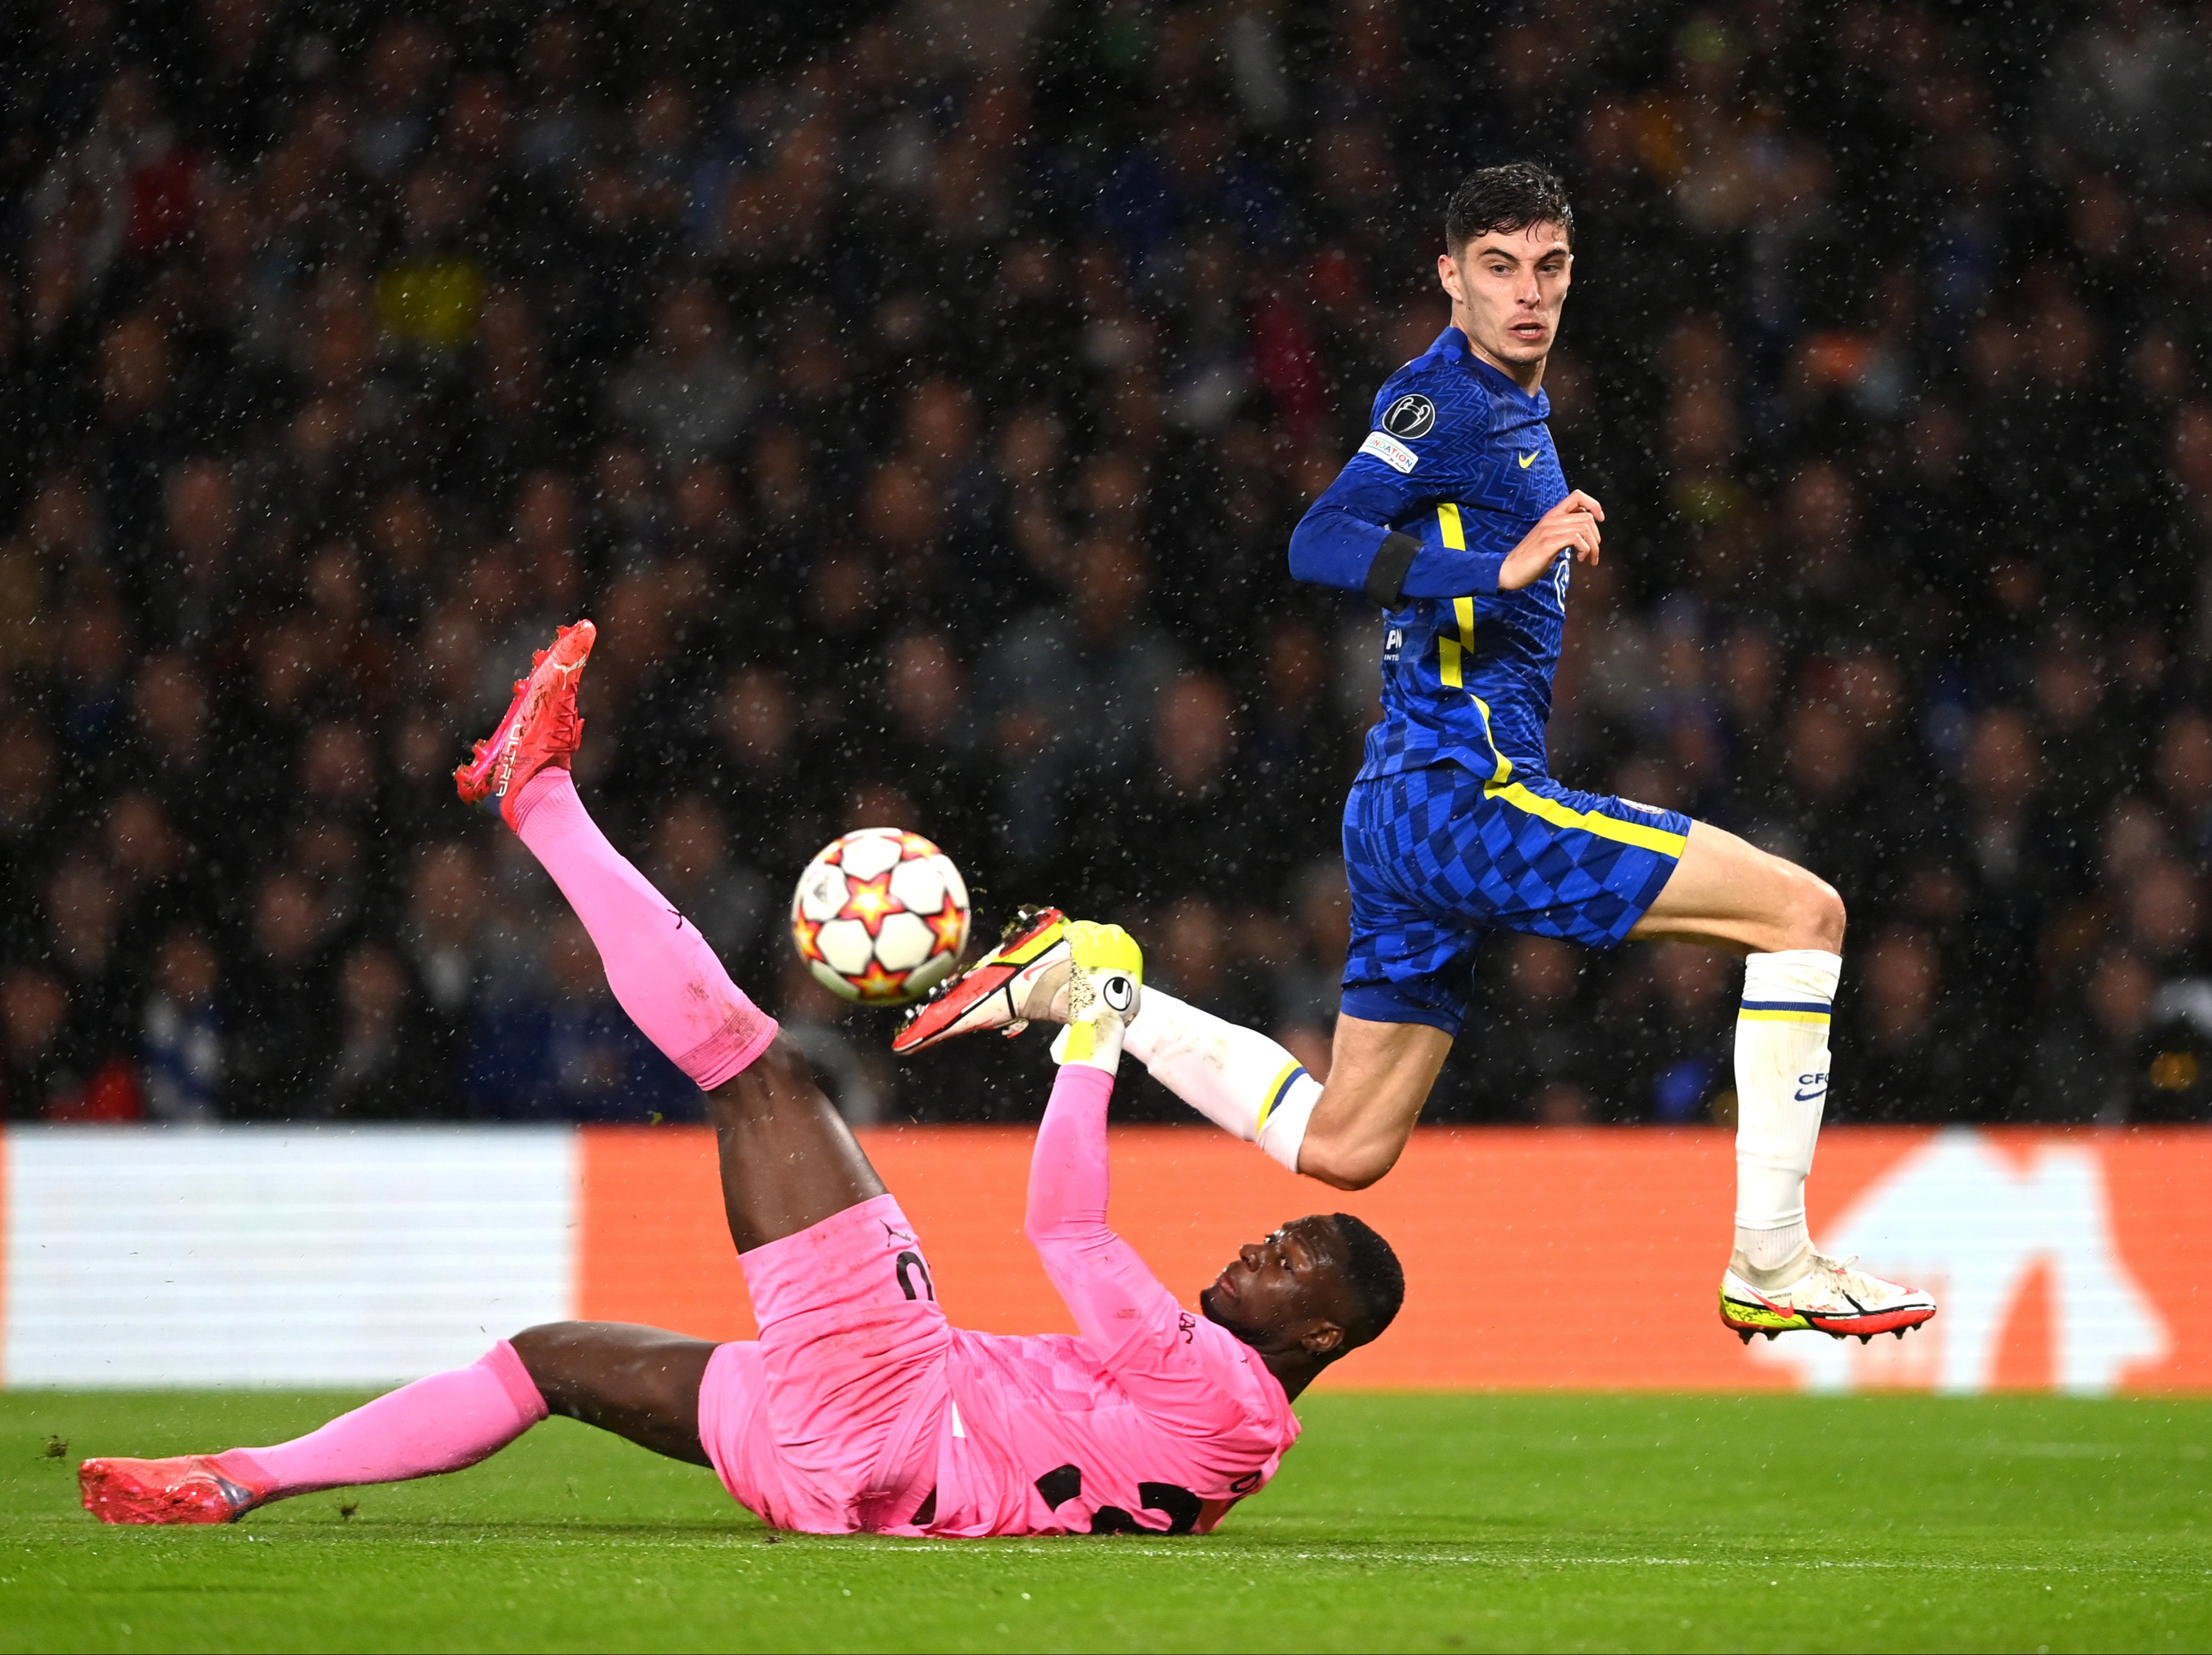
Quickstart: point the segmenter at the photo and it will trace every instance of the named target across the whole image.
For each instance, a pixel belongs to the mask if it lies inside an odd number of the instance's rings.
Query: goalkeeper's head
[[[1199,1298],[1205,1316],[1256,1350],[1293,1396],[1328,1364],[1377,1337],[1393,1320],[1404,1298],[1404,1275],[1395,1252],[1378,1233],[1356,1216],[1343,1213],[1295,1219],[1261,1242],[1247,1244]]]

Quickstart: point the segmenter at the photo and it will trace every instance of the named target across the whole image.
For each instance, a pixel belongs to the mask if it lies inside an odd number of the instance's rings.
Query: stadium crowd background
[[[890,820],[937,837],[971,874],[984,924],[1033,899],[1127,920],[1176,991],[1276,1031],[1321,1071],[1345,924],[1335,817],[1373,702],[1378,620],[1358,599],[1290,585],[1288,530],[1364,435],[1374,389],[1443,325],[1432,273],[1441,198],[1468,165],[1528,156],[1557,167],[1577,202],[1577,279],[1547,381],[1568,474],[1607,506],[1606,563],[1578,572],[1552,751],[1566,779],[1694,812],[1824,872],[1852,907],[1832,1116],[1844,1119],[2172,1120],[2206,1114],[2212,641],[2212,7],[1821,5],[1111,0],[981,15],[836,8],[531,7],[489,0],[416,11],[279,0],[70,1],[8,9],[0,98],[0,1006],[9,1119],[649,1118],[697,1106],[611,1002],[586,940],[509,835],[455,803],[448,776],[556,621],[598,618],[580,782],[614,835],[811,1045],[856,1117],[978,1118],[1032,1110],[1036,1077],[993,1050],[892,1068],[879,1015],[848,1014],[796,971],[781,917],[797,867],[838,830]],[[1588,958],[1548,940],[1500,937],[1431,1119],[1725,1122],[1735,965],[1682,946]]]

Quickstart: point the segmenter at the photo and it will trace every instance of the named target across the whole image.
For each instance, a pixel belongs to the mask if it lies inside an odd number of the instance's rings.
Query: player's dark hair
[[[1551,172],[1531,162],[1516,162],[1474,171],[1459,186],[1447,203],[1444,228],[1448,251],[1455,258],[1471,239],[1494,232],[1516,234],[1538,224],[1558,223],[1571,245],[1574,217],[1561,180]]]
[[[1373,1228],[1354,1215],[1340,1213],[1331,1215],[1342,1241],[1341,1272],[1358,1307],[1358,1325],[1347,1329],[1346,1349],[1370,1342],[1387,1329],[1402,1305],[1405,1285],[1403,1269],[1389,1244]]]

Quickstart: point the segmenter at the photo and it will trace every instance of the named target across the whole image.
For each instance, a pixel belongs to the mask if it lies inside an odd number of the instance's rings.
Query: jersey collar
[[[1512,379],[1474,352],[1468,338],[1455,325],[1448,326],[1431,350],[1453,356],[1498,394],[1507,396],[1540,419],[1549,417],[1548,393],[1540,388],[1532,395],[1523,390]]]

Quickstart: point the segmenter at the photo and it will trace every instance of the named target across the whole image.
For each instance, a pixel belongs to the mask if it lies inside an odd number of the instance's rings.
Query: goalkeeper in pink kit
[[[1081,1330],[1078,1336],[996,1336],[951,1328],[939,1307],[921,1244],[854,1140],[777,1027],[731,980],[699,934],[603,837],[579,800],[567,767],[581,733],[574,691],[595,635],[589,622],[565,630],[534,666],[495,734],[456,776],[465,799],[491,800],[561,887],[595,940],[616,995],[643,1031],[709,1094],[727,1217],[761,1329],[758,1341],[717,1344],[647,1327],[593,1323],[551,1323],[501,1342],[471,1366],[422,1379],[286,1444],[154,1460],[88,1459],[80,1471],[85,1506],[108,1523],[228,1523],[273,1500],[322,1489],[435,1475],[475,1463],[556,1412],[717,1472],[733,1497],[773,1526],[813,1532],[946,1536],[1206,1530],[1269,1479],[1300,1429],[1290,1403],[1324,1366],[1382,1331],[1402,1299],[1402,1275],[1386,1242],[1349,1215],[1303,1217],[1241,1250],[1188,1312],[1107,1224],[1106,1117],[1123,1030],[1141,995],[1141,957],[1117,928],[1079,927],[1056,992],[1068,1026],[1055,1050],[1062,1064],[1036,1141],[1025,1228]]]

